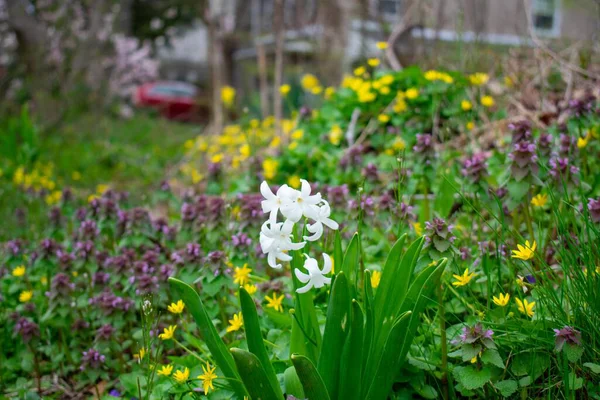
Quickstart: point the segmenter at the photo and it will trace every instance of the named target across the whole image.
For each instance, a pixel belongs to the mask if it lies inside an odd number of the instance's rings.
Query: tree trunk
[[[283,0],[275,0],[274,17],[275,45],[275,65],[274,88],[274,107],[273,107],[277,132],[278,136],[282,136],[281,121],[283,112],[282,107],[282,97],[279,89],[282,84],[283,76],[284,36],[284,7]]]

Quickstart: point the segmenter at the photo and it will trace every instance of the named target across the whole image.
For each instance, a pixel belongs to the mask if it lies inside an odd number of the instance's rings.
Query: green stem
[[[442,375],[441,379],[442,387],[442,395],[444,400],[447,400],[449,397],[448,382],[448,360],[447,337],[446,326],[445,321],[444,298],[444,293],[443,286],[440,285],[437,290],[438,294],[439,311],[440,331],[441,355],[441,367]]]

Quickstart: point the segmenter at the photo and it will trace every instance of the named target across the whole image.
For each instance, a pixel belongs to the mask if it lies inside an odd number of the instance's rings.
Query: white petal
[[[283,266],[281,264],[277,264],[275,254],[275,252],[269,252],[268,255],[268,265],[275,269],[279,269]]]
[[[308,224],[307,230],[312,233],[314,234],[310,236],[304,236],[304,239],[308,241],[315,241],[321,238],[321,237],[323,233],[323,226],[320,221],[319,223],[318,221],[313,224],[309,225]]]
[[[311,282],[309,282],[306,286],[297,289],[296,292],[301,294],[304,293],[308,292],[313,286]]]
[[[303,283],[307,283],[310,279],[310,277],[309,275],[302,272],[297,268],[294,271],[295,274],[299,281]]]
[[[276,198],[275,193],[274,195],[266,181],[263,181],[260,186],[260,191],[264,198],[268,200],[272,200]]]
[[[332,262],[331,258],[328,254],[324,253],[323,254],[324,262],[324,266],[321,272],[324,276],[325,275],[331,272],[332,266]]]
[[[321,220],[321,222],[331,229],[336,230],[340,229],[338,223],[329,218],[325,218]]]

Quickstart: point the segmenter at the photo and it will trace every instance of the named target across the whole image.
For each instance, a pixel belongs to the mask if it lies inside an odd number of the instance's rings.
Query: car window
[[[175,97],[194,97],[196,94],[196,90],[191,87],[177,86],[157,85],[150,89],[149,93],[153,95],[159,95]]]

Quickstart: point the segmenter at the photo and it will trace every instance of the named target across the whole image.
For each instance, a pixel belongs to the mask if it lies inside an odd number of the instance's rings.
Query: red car
[[[164,118],[188,121],[197,119],[200,115],[198,104],[198,88],[188,83],[173,81],[162,81],[143,84],[134,91],[133,101],[136,106],[156,109]]]

